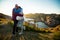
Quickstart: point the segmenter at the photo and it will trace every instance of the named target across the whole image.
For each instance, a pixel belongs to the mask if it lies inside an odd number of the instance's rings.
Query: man
[[[18,16],[23,17],[23,12],[21,7],[16,4],[15,7],[16,8],[13,8],[12,14],[12,18],[14,22],[13,29],[13,34],[14,36],[17,31],[18,33],[18,26],[17,28],[18,20],[15,18]],[[23,24],[23,20],[21,23]]]

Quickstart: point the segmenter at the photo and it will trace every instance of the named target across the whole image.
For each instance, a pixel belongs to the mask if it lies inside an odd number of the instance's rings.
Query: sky
[[[49,14],[53,13],[60,14],[60,0],[0,0],[0,13],[4,13],[4,14],[12,16],[12,9],[14,8],[15,4],[17,4],[23,8],[23,12],[24,14],[31,13],[42,13]]]

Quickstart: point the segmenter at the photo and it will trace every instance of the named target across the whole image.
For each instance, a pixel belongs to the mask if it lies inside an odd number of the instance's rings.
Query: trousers
[[[13,28],[13,32],[11,33],[15,34],[15,32],[18,32],[18,27],[17,26],[18,20],[13,20],[14,22]]]

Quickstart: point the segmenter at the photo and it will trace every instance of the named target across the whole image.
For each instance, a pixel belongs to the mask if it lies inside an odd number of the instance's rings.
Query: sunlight
[[[15,4],[17,4],[23,8],[23,12],[24,14],[31,13],[42,13],[49,14],[54,13],[59,14],[60,13],[59,9],[60,11],[59,2],[58,1],[54,1],[54,0],[53,1],[51,0],[47,1],[49,0],[44,1],[46,0],[39,0],[33,1],[35,0],[31,1],[33,0],[26,0],[28,1],[22,0],[17,0],[19,1],[15,0],[7,0],[5,1],[1,1],[0,6],[0,13],[4,13],[4,14],[12,16],[12,9],[13,9]]]

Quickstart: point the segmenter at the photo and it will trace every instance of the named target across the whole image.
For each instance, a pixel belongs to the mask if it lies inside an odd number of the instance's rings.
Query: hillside
[[[11,22],[11,17],[2,13],[0,13],[0,25],[5,24],[7,24],[10,20]]]
[[[60,25],[58,25],[55,29],[54,27],[54,30],[52,28],[51,30],[56,32],[48,32],[48,30],[41,29],[41,32],[40,29],[35,27],[31,29],[31,27],[27,26],[25,31],[24,29],[24,33],[21,35],[16,34],[16,36],[12,37],[12,33],[13,23],[11,20],[6,20],[8,19],[6,15],[2,14],[4,15],[0,14],[1,15],[2,15],[0,18],[1,18],[0,21],[2,25],[1,24],[0,26],[0,40],[60,40],[59,36],[60,38]],[[59,31],[55,31],[56,30],[58,29],[59,27]],[[18,34],[20,31],[20,27],[18,31],[19,31]],[[37,30],[38,31],[35,30],[36,28]],[[3,25],[2,22],[3,23],[4,23]],[[6,16],[6,17],[5,18],[5,16]],[[46,31],[46,32],[45,33],[45,31]]]
[[[59,40],[60,38],[59,39],[60,35],[60,31],[54,32],[55,33],[46,32],[42,31],[44,32],[40,32],[29,30],[25,30],[23,34],[21,35],[15,34],[17,35],[13,37],[12,34],[12,25],[10,24],[7,24],[0,26],[0,40]],[[20,32],[20,29],[19,30]]]
[[[2,13],[0,13],[0,18],[11,19],[11,17]]]

